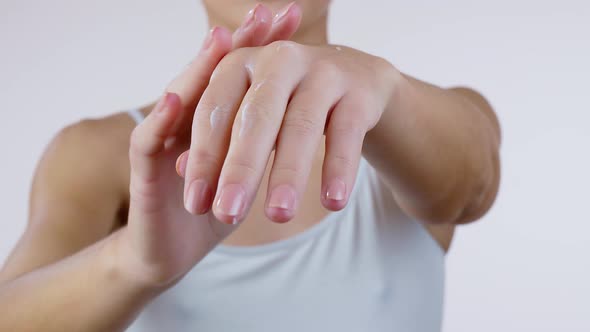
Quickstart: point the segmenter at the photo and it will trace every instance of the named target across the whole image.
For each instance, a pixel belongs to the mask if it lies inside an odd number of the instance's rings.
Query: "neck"
[[[301,44],[312,45],[324,45],[328,44],[327,25],[327,16],[325,16],[320,18],[312,24],[298,30],[291,39],[296,42]]]
[[[291,40],[301,44],[310,45],[324,45],[328,44],[327,27],[327,15],[319,18],[315,21],[298,30],[290,39]],[[210,14],[208,21],[210,28],[216,26],[227,26],[223,20]]]

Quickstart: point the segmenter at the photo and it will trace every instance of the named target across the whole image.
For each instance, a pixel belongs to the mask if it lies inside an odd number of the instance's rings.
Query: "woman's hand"
[[[250,14],[242,26],[233,35],[225,28],[214,28],[197,56],[188,66],[170,85],[151,113],[132,133],[130,148],[131,178],[130,183],[130,205],[128,225],[120,234],[118,244],[121,264],[136,280],[150,286],[168,286],[187,272],[217,244],[235,228],[218,222],[211,213],[196,217],[190,214],[183,208],[183,180],[175,173],[175,162],[179,155],[189,147],[191,124],[195,107],[199,102],[211,75],[220,60],[233,49],[241,47],[258,46],[276,40],[288,38],[293,34],[299,25],[301,13],[297,6],[290,6],[284,16],[273,19],[269,8],[259,5]]]
[[[224,58],[217,67],[197,107],[193,123],[190,151],[179,158],[180,173],[185,175],[185,208],[193,214],[204,214],[211,208],[218,219],[228,224],[238,223],[245,218],[263,177],[271,151],[276,149],[269,181],[265,210],[267,217],[278,222],[286,222],[295,215],[301,195],[304,191],[314,156],[323,134],[326,134],[326,152],[323,166],[321,201],[326,208],[332,210],[343,209],[348,199],[355,179],[365,134],[377,124],[396,84],[401,75],[393,66],[383,59],[349,48],[336,46],[307,46],[287,41],[279,41],[267,46],[234,51]]]

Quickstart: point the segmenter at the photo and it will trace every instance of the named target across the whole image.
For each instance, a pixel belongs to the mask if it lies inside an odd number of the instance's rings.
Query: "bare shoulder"
[[[0,279],[10,279],[37,268],[55,262],[88,246],[110,234],[126,216],[126,201],[128,197],[128,180],[129,166],[128,157],[129,137],[135,125],[134,121],[125,113],[117,113],[101,118],[80,120],[61,129],[48,144],[36,168],[31,189],[29,203],[29,218],[25,231],[5,263]]]
[[[127,191],[127,183],[129,168],[128,156],[129,138],[135,124],[131,118],[122,111],[102,118],[84,119],[69,125],[60,130],[49,144],[39,163],[35,177],[34,183],[48,181],[54,185],[51,190],[55,190],[59,187],[69,190],[76,188],[85,192],[84,196],[102,192],[118,196],[124,196]],[[57,184],[70,184],[69,188]]]

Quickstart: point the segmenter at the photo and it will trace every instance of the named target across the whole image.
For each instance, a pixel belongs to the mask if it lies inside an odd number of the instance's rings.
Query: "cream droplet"
[[[242,137],[252,130],[254,126],[254,121],[250,113],[250,107],[251,107],[249,103],[245,104],[242,110],[241,117],[239,135],[239,137]]]
[[[218,127],[223,124],[224,120],[227,115],[224,111],[220,106],[216,106],[210,115],[210,126],[212,130],[216,129]]]
[[[252,63],[250,62],[248,62],[245,67],[248,72],[250,77],[253,77],[254,73],[254,68],[252,67],[254,67]]]
[[[265,81],[260,81],[262,82],[258,82],[254,87],[254,91],[256,92],[257,91],[263,86],[264,82]]]

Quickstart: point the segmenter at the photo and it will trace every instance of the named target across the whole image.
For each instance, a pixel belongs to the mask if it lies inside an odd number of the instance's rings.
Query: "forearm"
[[[157,294],[152,291],[147,291],[122,273],[117,260],[116,240],[119,233],[116,233],[78,253],[49,266],[34,271],[0,285],[0,331],[57,331],[61,332],[76,331],[124,331],[144,305]]]
[[[465,223],[479,218],[491,205],[496,195],[499,179],[499,129],[492,110],[483,99],[477,100],[470,95],[457,91],[442,89],[407,76],[402,76],[396,85],[390,101],[377,125],[366,136],[363,153],[389,185],[401,207],[409,214],[425,222],[438,223]]]

